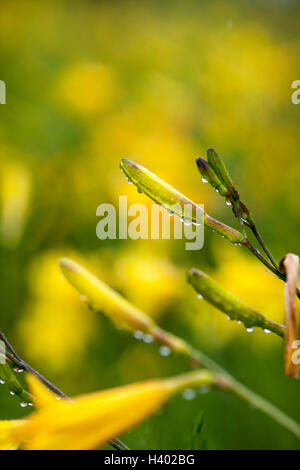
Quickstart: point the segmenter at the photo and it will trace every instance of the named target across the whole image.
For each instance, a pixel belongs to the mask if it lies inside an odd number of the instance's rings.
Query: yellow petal
[[[27,381],[31,392],[33,396],[34,403],[37,408],[41,408],[53,405],[57,400],[57,396],[44,385],[36,376],[32,374],[27,374]]]
[[[23,421],[14,420],[10,420],[12,421],[6,420],[8,421],[0,421],[0,450],[13,450],[18,448],[18,444],[14,437],[13,431],[15,427],[23,423],[21,422]]]
[[[58,449],[66,450],[93,449],[98,448],[114,436],[122,433],[136,425],[156,411],[176,392],[186,387],[206,385],[215,383],[216,378],[213,374],[205,370],[201,370],[168,379],[155,379],[82,396],[70,402],[63,400],[57,401],[33,413],[30,418],[15,430],[15,439],[22,442],[22,448],[34,450],[39,449],[43,450]]]

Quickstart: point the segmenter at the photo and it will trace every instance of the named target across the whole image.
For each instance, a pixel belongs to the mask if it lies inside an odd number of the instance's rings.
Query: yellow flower
[[[22,424],[22,421],[14,420],[3,420],[5,421],[0,421],[0,450],[14,450],[19,446],[15,445],[15,441],[13,437],[13,432],[14,428],[20,424]]]
[[[79,63],[67,69],[61,77],[58,88],[58,92],[62,100],[72,109],[80,113],[87,115],[91,113],[100,112],[109,108],[114,101],[117,87],[114,71],[109,66],[98,63]]]
[[[193,372],[165,379],[155,379],[77,397],[73,401],[57,400],[55,395],[51,392],[33,375],[28,376],[29,383],[37,408],[28,418],[20,421],[6,421],[0,422],[0,448],[6,449],[22,447],[27,450],[86,450],[98,448],[114,436],[122,433],[131,428],[159,409],[172,395],[187,387],[206,385],[213,385],[217,378],[206,369]]]

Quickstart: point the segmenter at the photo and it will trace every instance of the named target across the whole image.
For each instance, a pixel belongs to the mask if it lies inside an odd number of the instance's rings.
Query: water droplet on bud
[[[153,342],[154,340],[152,335],[150,334],[146,334],[143,336],[143,340],[144,342],[149,344]]]
[[[144,335],[143,334],[141,331],[137,330],[138,331],[135,331],[133,335],[135,339],[140,340],[142,340]]]
[[[170,355],[171,353],[171,349],[169,347],[165,346],[161,346],[159,349],[159,354],[164,357],[166,357]]]
[[[196,394],[195,390],[190,388],[186,388],[182,393],[182,397],[186,400],[193,400],[195,398]]]

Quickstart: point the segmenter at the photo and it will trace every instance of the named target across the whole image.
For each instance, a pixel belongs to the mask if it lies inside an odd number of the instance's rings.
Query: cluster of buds
[[[204,180],[208,182],[215,190],[231,204],[234,215],[245,223],[251,224],[252,218],[250,212],[244,203],[240,200],[240,196],[232,180],[224,162],[215,150],[211,148],[207,150],[207,160],[201,157],[196,160],[197,166]]]

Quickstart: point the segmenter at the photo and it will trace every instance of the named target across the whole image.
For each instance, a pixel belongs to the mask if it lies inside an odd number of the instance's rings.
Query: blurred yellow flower
[[[115,271],[120,283],[121,288],[134,304],[138,305],[141,309],[145,309],[150,315],[156,318],[160,316],[164,309],[171,306],[174,301],[180,296],[181,289],[185,281],[183,272],[173,264],[164,256],[155,255],[154,253],[140,247],[138,250],[128,250],[120,257],[115,265]]]
[[[86,115],[97,112],[102,112],[108,109],[113,103],[116,97],[117,91],[117,83],[114,70],[109,66],[99,63],[79,63],[71,66],[63,72],[59,80],[57,92],[62,101],[66,104],[73,110],[81,114]]]
[[[82,361],[89,341],[93,336],[95,329],[95,315],[91,312],[87,314],[85,305],[79,301],[79,296],[62,278],[57,263],[61,253],[55,252],[47,252],[33,261],[28,274],[28,283],[31,289],[31,299],[27,305],[25,313],[18,325],[19,334],[27,355],[34,360],[55,372],[60,372],[69,368],[74,368]]]
[[[31,177],[30,173],[22,163],[14,161],[4,163],[1,169],[2,171],[0,182],[1,189],[0,194],[1,215],[0,222],[0,238],[3,245],[10,246],[15,246],[18,242],[22,234],[28,215],[28,209],[31,193]]]

